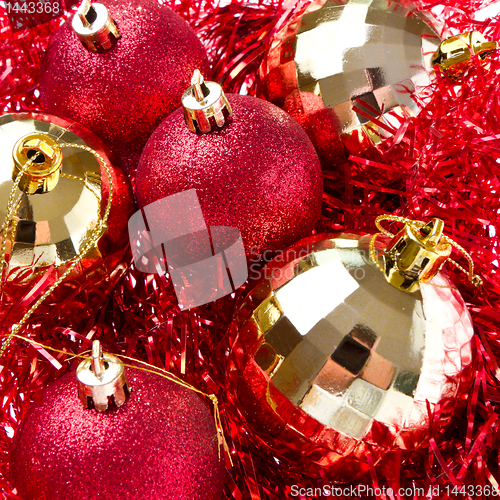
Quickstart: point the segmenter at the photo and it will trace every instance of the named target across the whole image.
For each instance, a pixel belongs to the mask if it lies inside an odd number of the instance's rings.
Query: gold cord
[[[72,272],[88,252],[97,245],[98,241],[107,230],[107,223],[113,199],[113,186],[110,168],[101,155],[87,146],[78,144],[62,143],[59,147],[71,147],[84,150],[90,153],[97,159],[104,169],[108,178],[109,189],[107,206],[103,217],[99,212],[97,225],[91,232],[91,237],[87,243],[76,257],[70,261],[71,263],[64,273],[51,285],[24,315],[20,322],[15,325],[11,333],[7,338],[0,349],[0,359],[13,339],[20,331],[30,317],[38,308],[53,292]],[[21,169],[14,182],[9,199],[6,217],[2,227],[2,246],[1,265],[3,269],[6,265],[5,254],[5,248],[8,230],[10,223],[14,216],[14,209],[15,205],[13,201],[22,175],[25,171],[35,159],[37,155],[33,155],[35,156]],[[75,179],[82,181],[79,177]]]
[[[423,221],[413,220],[397,216],[384,214],[377,217],[375,221],[375,224],[380,233],[376,233],[370,240],[369,248],[370,256],[373,261],[383,273],[384,269],[375,251],[375,242],[377,237],[381,234],[393,238],[395,235],[383,227],[381,223],[384,221],[390,221],[402,223],[408,225],[412,230],[417,231],[426,225]],[[457,267],[462,272],[467,275],[469,281],[478,288],[483,285],[483,281],[480,276],[474,274],[474,263],[470,255],[462,246],[446,235],[442,235],[442,240],[456,248],[466,259],[469,266],[468,270],[463,267],[457,262],[449,257],[447,260]]]
[[[217,433],[219,448],[218,447],[219,458],[221,458],[221,447],[225,450],[231,464],[233,465],[223,430],[222,422],[220,414],[219,403],[217,396],[213,394],[209,394],[202,391],[178,377],[174,374],[162,368],[157,367],[141,360],[118,354],[114,354],[115,356],[130,361],[136,364],[130,364],[122,363],[124,367],[143,371],[166,378],[170,381],[209,399],[213,403],[214,412],[213,417],[215,422]],[[66,361],[77,359],[91,359],[91,350],[84,351],[80,354],[69,353],[65,351],[46,345],[32,339],[16,334],[11,334],[9,338],[13,337],[27,342],[43,349],[64,355],[67,357]],[[144,366],[137,366],[137,363]]]
[[[14,337],[20,339],[42,348],[68,356],[68,360],[76,358],[89,358],[84,354],[71,354],[42,344],[32,339],[19,335],[20,331],[30,317],[44,301],[66,278],[75,268],[84,256],[95,246],[102,235],[106,232],[108,220],[113,198],[113,185],[109,166],[97,152],[87,146],[76,144],[62,143],[59,147],[73,147],[87,151],[96,157],[105,170],[109,181],[109,188],[108,201],[104,215],[99,217],[97,225],[92,232],[92,236],[89,241],[75,258],[67,269],[55,283],[48,288],[15,326],[4,342],[0,350],[0,357],[2,357]],[[125,356],[118,356],[124,359],[144,365],[144,367],[123,364],[124,366],[149,372],[160,376],[210,399],[214,408],[214,419],[216,427],[219,446],[218,451],[221,458],[221,446],[226,452],[232,465],[227,442],[224,435],[220,414],[218,398],[214,395],[205,393],[167,371],[136,359]],[[21,170],[15,180],[9,199],[6,216],[0,233],[2,237],[2,254],[0,262],[0,268],[7,267],[7,263],[4,259],[8,229],[16,211],[22,198],[23,192],[19,195],[18,200],[14,202],[15,193],[24,172],[36,158],[35,154]],[[83,182],[85,185],[85,180],[78,177],[66,174],[61,174],[65,177]]]
[[[375,250],[375,246],[376,238],[382,233],[375,233],[370,240],[369,249],[370,257],[380,270],[380,271],[384,272],[384,270],[383,266],[378,257]]]

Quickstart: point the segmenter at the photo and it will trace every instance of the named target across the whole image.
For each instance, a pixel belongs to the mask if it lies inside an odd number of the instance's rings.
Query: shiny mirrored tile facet
[[[413,396],[417,386],[419,379],[419,375],[408,371],[404,371],[399,373],[398,372],[394,385],[394,389],[399,392],[408,396]]]
[[[373,385],[358,378],[353,383],[349,389],[347,397],[347,402],[351,407],[368,416],[373,417],[375,416],[376,412],[380,405],[384,396],[384,392]]]
[[[370,357],[361,375],[362,379],[372,384],[381,389],[385,390],[389,388],[393,379],[396,370],[393,364],[375,352],[373,352]]]
[[[304,398],[301,404],[301,408],[307,413],[325,425],[329,425],[334,415],[342,404],[343,398],[336,397],[316,385],[312,385],[311,389]]]
[[[362,437],[371,421],[371,419],[365,415],[351,408],[344,406],[339,409],[334,415],[330,421],[330,427],[331,427],[350,436],[358,439]]]
[[[332,353],[331,358],[333,361],[353,374],[356,375],[361,371],[370,355],[370,350],[362,344],[355,340],[350,336],[346,336],[334,352]]]
[[[355,379],[355,375],[330,359],[325,364],[315,379],[314,384],[326,391],[334,395],[345,394],[352,383]]]

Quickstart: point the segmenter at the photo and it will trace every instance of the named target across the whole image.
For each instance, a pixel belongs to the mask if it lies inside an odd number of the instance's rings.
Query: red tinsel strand
[[[62,17],[34,28],[14,33],[11,29],[7,12],[4,7],[0,7],[0,111],[9,112],[31,110],[39,108],[39,98],[37,88],[40,70],[46,48],[52,34],[62,22]]]

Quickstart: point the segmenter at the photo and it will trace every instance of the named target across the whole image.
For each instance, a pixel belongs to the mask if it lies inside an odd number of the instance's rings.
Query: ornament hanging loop
[[[469,281],[479,288],[482,284],[481,278],[473,273],[474,267],[472,259],[466,250],[453,240],[443,233],[445,225],[441,219],[434,218],[427,223],[389,215],[383,215],[376,218],[375,225],[382,232],[374,235],[370,243],[370,256],[384,274],[390,284],[403,291],[411,293],[418,290],[421,284],[430,281],[440,270],[446,261],[450,261],[464,273],[468,275]],[[375,250],[375,241],[378,234],[383,234],[392,238],[382,254],[382,259],[380,260]],[[453,246],[464,255],[470,265],[468,271],[450,257]],[[405,227],[395,235],[384,228],[381,223],[386,220],[403,223]]]
[[[454,78],[459,77],[467,68],[470,64],[473,56],[476,55],[483,60],[493,53],[499,46],[498,42],[487,40],[480,32],[472,31],[450,37],[442,42],[438,49],[434,54],[431,61],[433,67],[437,65],[443,72]]]
[[[99,341],[94,341],[92,347],[92,351],[91,366],[94,373],[97,378],[101,380],[103,376],[105,369],[104,358],[102,348]]]
[[[426,225],[419,227],[408,223],[392,240],[387,247],[383,255],[384,266],[384,274],[388,282],[403,291],[412,292],[417,290],[421,282],[427,282],[435,276],[451,253],[451,245],[441,241],[444,224],[440,219],[433,219]]]
[[[196,69],[193,75],[191,80],[191,84],[194,96],[196,100],[200,103],[205,100],[205,96],[206,98],[210,92],[206,85],[203,77],[198,69]]]

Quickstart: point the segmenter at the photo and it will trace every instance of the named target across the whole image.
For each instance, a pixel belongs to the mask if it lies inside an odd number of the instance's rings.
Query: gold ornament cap
[[[226,122],[226,117],[232,114],[232,110],[221,86],[215,82],[205,81],[199,70],[195,69],[190,86],[184,93],[182,97],[182,105],[186,124],[190,131],[195,132],[208,133],[212,131],[214,127],[222,127]]]
[[[27,135],[18,140],[13,149],[12,153],[14,164],[12,172],[12,180],[15,181],[20,173],[22,172],[18,188],[26,194],[46,193],[54,189],[58,182],[63,159],[62,155],[62,151],[56,139],[47,134],[34,132]]]
[[[442,239],[444,227],[444,222],[438,218],[434,218],[425,225],[418,228],[408,224],[393,238],[386,248],[383,254],[383,271],[388,282],[397,288],[407,292],[413,292],[419,289],[420,284],[430,281],[439,271],[451,254],[452,246]]]
[[[72,20],[72,27],[82,43],[87,49],[93,52],[97,52],[101,50],[107,50],[111,49],[120,37],[118,29],[112,17],[107,8],[103,4],[97,3],[92,3],[88,0],[84,0],[78,9]]]
[[[78,385],[78,396],[83,406],[87,408],[93,407],[98,411],[103,412],[107,410],[109,405],[109,401],[110,397],[118,408],[124,404],[130,391],[127,380],[126,372],[122,363],[117,357],[107,353],[103,353],[99,340],[97,340],[93,342],[91,359],[87,359],[81,362],[78,367],[76,373]]]
[[[81,272],[102,259],[98,244],[89,251],[89,246],[105,228],[100,225],[102,206],[102,177],[101,162],[104,169],[112,167],[110,161],[96,138],[77,124],[39,113],[20,113],[0,116],[0,202],[0,221],[7,221],[0,237],[0,246],[4,246],[11,280],[21,272],[29,278],[21,268],[30,267],[34,273],[53,266],[62,273],[80,255],[85,255],[85,261],[79,264],[77,272]]]
[[[431,62],[433,67],[437,65],[441,68],[441,70],[450,76],[457,77],[466,70],[473,55],[477,55],[484,60],[498,48],[498,42],[487,40],[480,32],[472,31],[450,37],[442,42],[437,50],[434,54]]]

